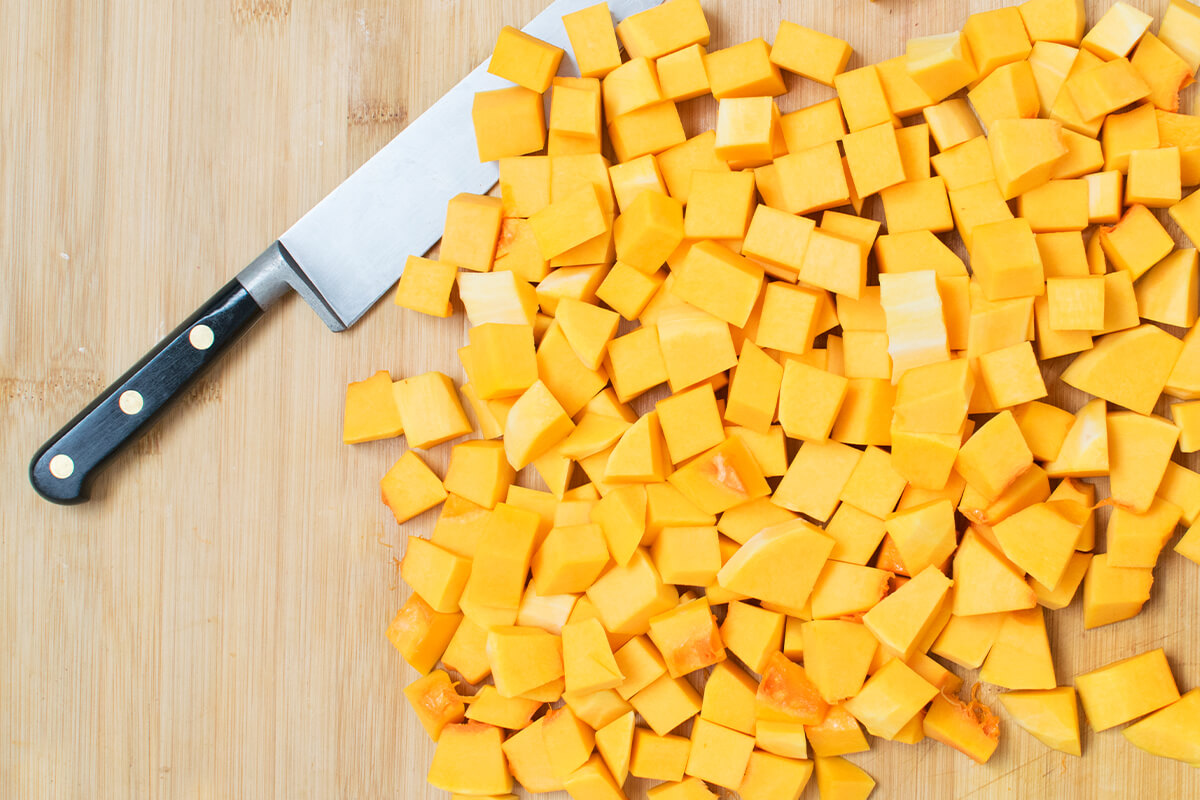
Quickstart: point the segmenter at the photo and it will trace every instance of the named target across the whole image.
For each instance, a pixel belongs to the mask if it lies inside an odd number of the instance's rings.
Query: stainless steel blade
[[[512,85],[488,73],[486,60],[413,122],[282,235],[280,241],[298,268],[309,291],[300,291],[311,304],[323,304],[317,311],[332,329],[339,330],[355,323],[399,278],[407,255],[424,253],[441,238],[448,200],[461,192],[484,193],[499,180],[496,162],[479,163],[471,117],[474,93]],[[561,17],[594,4],[598,0],[556,0],[522,30],[566,50],[560,73],[579,75]],[[615,21],[658,4],[661,0],[608,0]]]

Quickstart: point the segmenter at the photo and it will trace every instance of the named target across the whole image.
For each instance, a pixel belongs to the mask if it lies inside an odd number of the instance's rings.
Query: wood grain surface
[[[415,676],[382,635],[405,596],[396,572],[406,533],[428,533],[432,513],[401,529],[379,502],[377,480],[404,449],[402,439],[347,448],[340,443],[343,386],[382,367],[399,377],[437,368],[461,378],[454,352],[464,339],[462,315],[442,322],[381,304],[350,332],[334,336],[295,298],[276,310],[148,436],[104,475],[90,504],[64,509],[38,500],[26,481],[27,462],[39,444],[231,275],[488,54],[501,24],[525,24],[546,0],[6,0],[0,4],[0,251],[6,284],[0,295],[0,464],[0,796],[15,798],[443,798],[423,781],[432,749],[400,693]],[[853,759],[877,778],[879,798],[1200,798],[1200,771],[1137,751],[1116,731],[1084,734],[1083,759],[1057,754],[1008,721],[997,755],[983,767],[930,740],[913,747],[885,743]],[[959,28],[968,12],[999,5],[979,0],[706,1],[717,45],[773,35],[781,16],[848,38],[856,50],[851,67],[899,54],[907,37]],[[1048,615],[1059,680],[1150,648],[1164,646],[1183,690],[1200,686],[1200,568],[1167,549],[1157,570],[1153,598],[1138,618],[1084,634],[1079,606]],[[826,98],[828,89],[793,79],[784,111]],[[691,133],[711,123],[710,109],[700,100],[688,110]],[[1052,396],[1073,410],[1081,401],[1055,381]],[[429,454],[435,470],[445,470],[448,444]],[[1134,4],[1160,15],[1166,0],[1140,0]],[[1090,22],[1110,3],[1091,5]]]

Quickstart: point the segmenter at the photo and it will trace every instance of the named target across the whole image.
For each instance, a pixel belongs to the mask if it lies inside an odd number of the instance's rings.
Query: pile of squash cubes
[[[404,691],[436,746],[428,782],[457,795],[505,797],[517,780],[530,793],[565,789],[575,800],[622,800],[628,776],[653,780],[652,800],[702,800],[717,786],[751,800],[795,800],[814,772],[823,799],[867,797],[875,781],[842,756],[869,749],[869,736],[911,744],[929,736],[985,763],[998,745],[999,719],[943,662],[978,671],[1015,722],[1056,750],[1080,755],[1076,693],[1094,730],[1117,727],[1138,748],[1200,764],[1200,689],[1181,696],[1161,648],[1058,683],[1043,616],[1081,594],[1087,629],[1135,617],[1150,596],[1158,558],[1182,522],[1178,553],[1200,563],[1200,475],[1171,459],[1200,449],[1200,344],[1197,249],[1176,247],[1163,212],[1200,243],[1200,196],[1180,189],[1200,182],[1200,118],[1179,113],[1179,94],[1200,66],[1200,6],[1171,0],[1155,36],[1150,16],[1117,1],[1085,32],[1083,0],[1038,0],[969,16],[962,31],[908,40],[904,55],[848,71],[849,43],[786,21],[775,36],[708,52],[710,29],[698,0],[671,0],[615,26],[604,2],[563,19],[582,78],[555,77],[563,51],[508,27],[501,32],[489,69],[516,86],[475,96],[473,119],[481,160],[499,160],[500,196],[459,195],[451,201],[438,260],[410,257],[396,292],[398,306],[449,317],[454,286],[472,327],[459,353],[468,381],[460,388],[483,436],[454,444],[444,480],[415,452],[474,432],[453,381],[435,372],[394,381],[383,371],[347,390],[346,442],[405,435],[410,447],[382,480],[383,498],[400,522],[442,504],[431,539],[410,536],[400,573],[413,590],[387,635],[421,677]],[[838,97],[782,116],[773,98],[786,92],[781,69],[833,87]],[[1050,404],[1040,361],[1063,357],[1062,381],[1094,398],[1073,413]],[[719,104],[715,129],[687,138],[677,104],[710,93]],[[1102,554],[1094,552],[1097,504],[1113,505]],[[547,487],[536,491],[513,482],[529,466]],[[1107,476],[1112,496],[1098,498],[1089,477]],[[1165,392],[1172,419],[1152,414]]]

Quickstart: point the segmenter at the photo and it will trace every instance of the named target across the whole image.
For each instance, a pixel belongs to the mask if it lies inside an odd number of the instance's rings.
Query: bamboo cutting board
[[[404,449],[400,440],[346,448],[339,443],[344,385],[384,367],[397,376],[439,369],[461,378],[454,351],[463,342],[463,319],[434,320],[381,304],[350,332],[334,336],[297,300],[272,314],[147,437],[102,478],[89,505],[61,509],[38,500],[24,479],[28,459],[40,443],[278,234],[488,54],[501,24],[525,24],[545,0],[9,0],[0,5],[0,244],[7,290],[0,295],[0,427],[5,475],[0,500],[0,792],[12,798],[138,797],[443,798],[423,782],[432,749],[400,693],[415,676],[382,635],[405,596],[396,571],[405,535],[378,500],[377,480]],[[984,767],[930,740],[914,747],[884,744],[852,759],[877,778],[879,798],[1200,798],[1200,771],[1138,752],[1117,733],[1085,734],[1083,760],[1051,751],[1009,722],[996,756]],[[851,67],[899,54],[907,37],[959,28],[967,13],[999,5],[981,0],[707,1],[716,47],[773,33],[783,16],[847,39],[857,48]],[[1156,572],[1155,595],[1139,618],[1084,634],[1079,606],[1048,616],[1060,680],[1149,648],[1165,647],[1183,691],[1200,685],[1200,569],[1167,549]],[[825,98],[829,90],[793,80],[785,111]],[[1081,401],[1055,382],[1051,392],[1073,410]],[[1160,15],[1166,0],[1139,0],[1133,4]],[[430,454],[435,470],[445,469],[448,445]],[[406,529],[427,534],[433,521],[427,513]],[[688,112],[694,133],[707,112],[702,105]]]

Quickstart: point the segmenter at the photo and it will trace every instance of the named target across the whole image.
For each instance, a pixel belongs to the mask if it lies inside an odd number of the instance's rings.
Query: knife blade
[[[67,505],[87,500],[95,474],[125,446],[147,431],[172,399],[180,394],[289,290],[300,295],[333,332],[352,326],[399,279],[406,255],[426,253],[440,238],[449,199],[462,192],[484,193],[499,180],[496,162],[479,163],[470,116],[474,93],[510,85],[488,72],[484,61],[344,181],[48,441],[34,456],[30,465],[30,483],[44,499]],[[561,17],[594,4],[597,0],[555,0],[522,30],[565,50],[560,73],[579,74]],[[609,0],[614,22],[658,4],[661,0]]]

